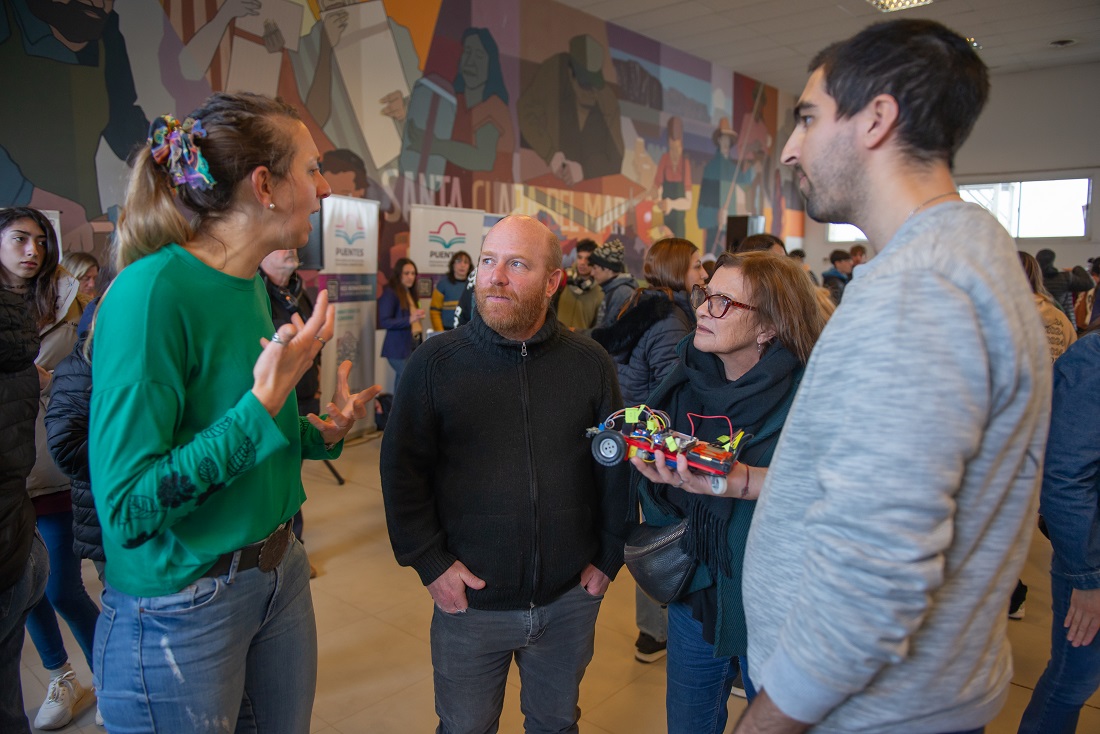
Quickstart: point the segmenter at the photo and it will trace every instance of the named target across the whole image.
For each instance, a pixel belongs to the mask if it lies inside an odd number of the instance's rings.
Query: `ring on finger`
[[[678,480],[679,480],[675,486],[678,487],[682,487],[683,483],[684,485],[684,480],[682,476],[678,476]]]
[[[281,337],[277,330],[272,336],[270,340],[271,342],[285,346],[286,344]]]
[[[327,344],[327,340],[322,337],[318,335],[317,334],[314,338],[314,339],[320,342],[322,346],[323,349],[326,344]]]

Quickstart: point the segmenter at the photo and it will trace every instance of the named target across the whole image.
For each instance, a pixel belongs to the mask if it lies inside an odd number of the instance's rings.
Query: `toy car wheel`
[[[598,434],[594,439],[592,445],[592,453],[597,462],[605,466],[614,466],[624,459],[626,452],[626,443],[620,431],[606,430]]]

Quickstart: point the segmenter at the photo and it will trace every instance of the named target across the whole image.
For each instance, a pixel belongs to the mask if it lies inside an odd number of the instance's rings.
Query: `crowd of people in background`
[[[402,257],[377,305],[395,395],[381,446],[380,469],[387,524],[396,559],[417,572],[434,604],[430,637],[441,732],[493,731],[499,720],[510,663],[519,665],[522,708],[532,731],[577,731],[579,685],[593,656],[596,618],[632,525],[686,525],[679,545],[696,563],[684,594],[663,606],[638,591],[636,658],[646,664],[667,656],[667,731],[721,733],[731,692],[749,699],[737,732],[806,730],[980,732],[1002,707],[1011,671],[1005,620],[1023,618],[1027,588],[1019,577],[1039,508],[1052,548],[1052,656],[1023,717],[1020,732],[1073,732],[1083,702],[1100,686],[1100,370],[1100,259],[1058,270],[1053,251],[1020,252],[994,218],[958,195],[950,165],[989,95],[988,72],[966,40],[931,21],[900,21],[872,27],[816,56],[782,159],[796,170],[811,218],[854,223],[880,246],[833,250],[821,275],[773,234],[752,235],[708,264],[696,242],[669,236],[648,248],[639,279],[627,271],[623,242],[578,240],[566,270],[560,241],[538,219],[508,215],[488,232],[477,256],[456,252],[422,309],[418,266]],[[344,361],[331,401],[321,406],[320,364],[336,318],[325,291],[311,295],[296,271],[312,214],[330,192],[312,136],[291,106],[253,94],[215,94],[182,123],[167,114],[152,123],[149,145],[137,153],[109,264],[79,252],[64,255],[49,219],[28,207],[0,212],[0,728],[28,732],[18,675],[24,626],[51,678],[35,727],[60,729],[94,686],[98,722],[112,731],[192,731],[196,721],[230,722],[238,730],[308,732],[317,675],[317,639],[308,579],[315,574],[302,547],[302,460],[338,458],[350,426],[367,415],[380,385],[353,392]],[[600,465],[580,436],[624,404],[665,411],[674,429],[717,444],[744,430],[739,458],[727,476],[704,477],[663,447],[615,466]],[[94,677],[78,681],[62,639],[58,617],[68,625]],[[912,101],[950,87],[959,104],[916,118]],[[81,559],[91,559],[105,587],[97,607],[81,581]],[[897,71],[868,71],[866,59],[904,58],[923,72]]]

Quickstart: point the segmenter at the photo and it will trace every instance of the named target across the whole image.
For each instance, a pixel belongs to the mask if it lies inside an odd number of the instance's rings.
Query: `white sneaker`
[[[35,719],[34,726],[39,729],[46,730],[52,730],[62,728],[72,720],[74,707],[82,699],[86,692],[84,688],[77,680],[74,671],[70,670],[61,676],[51,679],[46,698]]]

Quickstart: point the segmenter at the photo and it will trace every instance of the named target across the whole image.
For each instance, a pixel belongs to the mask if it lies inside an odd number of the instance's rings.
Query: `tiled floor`
[[[429,643],[431,600],[413,571],[396,565],[387,538],[378,477],[378,442],[369,440],[347,449],[337,466],[348,482],[339,488],[321,463],[306,463],[305,479],[310,498],[305,506],[307,550],[320,575],[312,584],[319,634],[320,675],[311,731],[317,734],[340,734],[432,732],[435,725]],[[598,621],[595,657],[581,686],[582,731],[592,734],[644,734],[664,732],[664,660],[647,666],[634,661],[634,586],[625,571],[610,588]],[[1050,618],[1048,581],[1049,545],[1037,533],[1023,578],[1030,587],[1026,620],[1010,623],[1016,670],[1008,704],[987,731],[994,734],[1013,732],[1047,659]],[[28,639],[24,647],[22,673],[24,696],[31,720],[45,694],[47,678]],[[518,682],[514,667],[501,722],[502,733],[522,732],[522,721],[518,706]],[[89,695],[67,732],[102,733],[93,723],[94,705]],[[1083,713],[1078,732],[1100,732],[1100,697],[1097,693]],[[62,625],[80,680],[90,684],[90,673],[66,627]],[[98,596],[99,584],[89,563],[84,571],[89,591]],[[745,704],[735,698],[731,703],[731,724]]]

